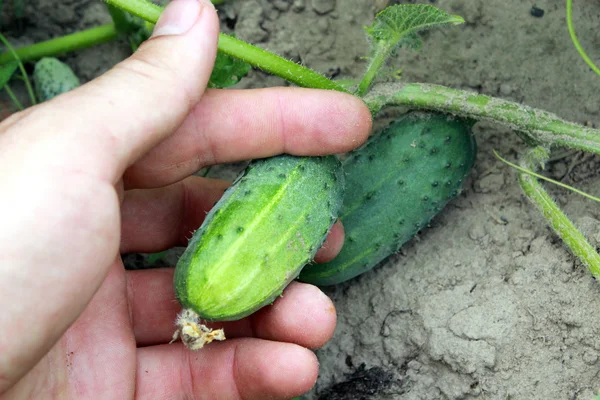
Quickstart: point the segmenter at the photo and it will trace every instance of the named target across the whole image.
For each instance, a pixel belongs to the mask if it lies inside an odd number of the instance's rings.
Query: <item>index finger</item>
[[[321,155],[345,152],[362,144],[369,134],[372,124],[371,115],[365,104],[358,97],[338,92],[311,89],[278,87],[266,89],[236,90],[208,90],[178,130],[132,166],[125,174],[126,188],[144,188],[164,186],[178,181],[209,165],[266,157],[284,153],[296,155]]]

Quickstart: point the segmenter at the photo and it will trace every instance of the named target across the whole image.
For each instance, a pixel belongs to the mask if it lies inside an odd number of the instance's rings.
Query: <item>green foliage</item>
[[[405,44],[412,48],[420,48],[421,44],[420,38],[416,34],[420,31],[449,24],[460,24],[464,23],[464,18],[456,15],[451,15],[441,10],[429,5],[421,5],[423,4],[414,5],[404,4],[388,7],[379,13],[370,27],[366,27],[365,30],[372,43],[375,47],[395,47],[399,45]]]
[[[379,72],[383,64],[398,47],[405,46],[417,50],[421,47],[421,40],[417,32],[445,25],[454,25],[464,23],[464,19],[456,15],[451,15],[430,5],[418,5],[402,4],[388,7],[379,13],[370,27],[365,27],[365,31],[371,45],[370,64],[358,87],[356,94],[361,97],[365,95]]]
[[[0,90],[4,88],[16,71],[18,67],[18,62],[14,61],[12,62],[7,64],[1,67],[0,68]]]
[[[167,253],[167,251],[163,251],[161,252],[148,254],[147,256],[147,260],[148,264],[152,265],[157,263],[159,261],[166,257]]]
[[[207,87],[214,88],[223,88],[235,85],[237,83],[251,71],[251,65],[241,60],[219,52],[216,58],[214,67]]]
[[[13,6],[16,18],[22,18],[24,14],[24,0],[13,0]]]
[[[106,3],[108,9],[117,30],[122,37],[130,44],[132,51],[136,51],[141,44],[151,36],[152,32],[152,27],[143,20],[142,19],[132,15],[113,5]]]
[[[15,17],[20,18],[24,17],[24,0],[12,0],[11,6]],[[2,11],[5,5],[4,1],[0,0],[0,11]]]
[[[24,81],[32,104],[35,105],[37,101],[36,97],[26,71],[22,62],[19,56],[4,35],[0,34],[0,41],[6,48],[6,53],[10,55],[15,62],[16,62],[21,73],[21,75]],[[18,109],[22,110],[24,108],[20,103],[16,97],[12,92],[7,84],[4,84],[5,88],[11,99]]]

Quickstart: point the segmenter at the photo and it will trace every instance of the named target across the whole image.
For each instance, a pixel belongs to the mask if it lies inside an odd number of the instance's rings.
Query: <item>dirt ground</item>
[[[525,147],[515,134],[500,126],[479,123],[475,128],[479,149],[476,166],[462,193],[417,238],[377,268],[350,282],[326,289],[338,308],[339,322],[333,341],[317,352],[321,365],[320,378],[307,399],[593,399],[600,390],[600,313],[600,286],[571,254],[522,195],[514,171],[493,157],[493,149],[512,160]],[[564,1],[550,0],[527,1],[431,0],[417,3],[430,3],[464,17],[467,24],[425,34],[421,52],[401,50],[395,62],[405,81],[436,83],[501,97],[554,112],[568,120],[600,124],[600,79],[579,58],[566,31]],[[375,11],[388,2],[381,0],[235,0],[220,7],[223,30],[332,76],[357,79],[364,70],[368,47],[361,27],[371,22]],[[14,44],[23,44],[109,21],[100,0],[34,0],[26,2],[24,19],[3,25]],[[599,157],[557,149],[548,168],[549,175],[598,196],[600,192]],[[549,186],[553,196],[596,246],[600,243],[600,209],[597,204]],[[65,57],[83,79],[93,78],[127,55],[126,45],[113,43]],[[598,63],[600,54],[600,2],[575,1],[575,25],[583,45]],[[284,84],[281,80],[253,71],[240,87],[260,87]],[[211,169],[212,177],[232,178],[240,166]],[[144,257],[130,258],[131,263],[144,263]]]

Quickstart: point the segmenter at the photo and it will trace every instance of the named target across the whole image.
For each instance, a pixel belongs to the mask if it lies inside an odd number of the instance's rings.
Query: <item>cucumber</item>
[[[224,194],[222,198],[208,214],[203,224],[193,235],[186,250],[176,265],[174,282],[177,298],[184,308],[194,311],[199,319],[210,321],[224,321],[240,319],[273,302],[290,282],[295,279],[304,265],[311,261],[336,220],[343,201],[343,173],[341,164],[336,157],[299,157],[284,155],[254,161]]]
[[[80,82],[78,78],[67,64],[63,63],[56,58],[46,57],[37,62],[34,69],[33,77],[36,94],[40,102],[47,101],[63,93],[71,90],[79,86]]]
[[[471,132],[473,121],[435,113],[414,112],[404,116],[372,138],[362,147],[352,152],[343,164],[346,178],[346,193],[340,217],[346,233],[344,245],[339,255],[329,263],[308,266],[300,273],[300,280],[322,286],[340,283],[364,273],[398,250],[432,219],[460,190],[464,179],[473,166],[476,155],[476,143]]]

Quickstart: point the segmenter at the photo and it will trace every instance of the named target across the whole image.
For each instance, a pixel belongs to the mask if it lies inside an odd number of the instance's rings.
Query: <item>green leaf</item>
[[[379,72],[383,64],[398,47],[403,45],[418,50],[421,46],[421,40],[417,32],[449,24],[455,25],[464,23],[464,19],[459,16],[449,14],[430,5],[419,4],[415,5],[409,4],[400,4],[388,7],[379,13],[370,27],[364,27],[371,45],[370,64],[357,89],[356,94],[360,97],[365,95]]]
[[[237,83],[251,71],[251,65],[243,61],[220,52],[218,51],[215,63],[208,85],[209,88],[224,88],[235,85]]]
[[[4,88],[14,74],[18,67],[18,63],[17,61],[13,61],[0,67],[0,90]]]
[[[464,23],[464,19],[459,16],[449,14],[437,8],[430,5],[416,4],[418,5],[402,4],[389,7],[378,13],[372,26],[364,28],[374,46],[387,46],[395,47],[404,43],[408,44],[412,47],[416,47],[420,46],[420,40],[416,34],[419,30],[420,31],[449,24],[455,25]]]
[[[165,258],[168,252],[167,251],[163,251],[161,252],[148,254],[147,256],[147,260],[148,264],[152,265]]]
[[[131,31],[136,29],[136,26],[132,22],[130,15],[122,10],[110,4],[106,3],[106,6],[110,14],[117,31],[122,34],[128,35]]]
[[[130,45],[134,53],[140,45],[151,36],[152,31],[152,27],[143,20],[128,13],[117,7],[107,3],[105,3],[117,30],[120,34]]]

